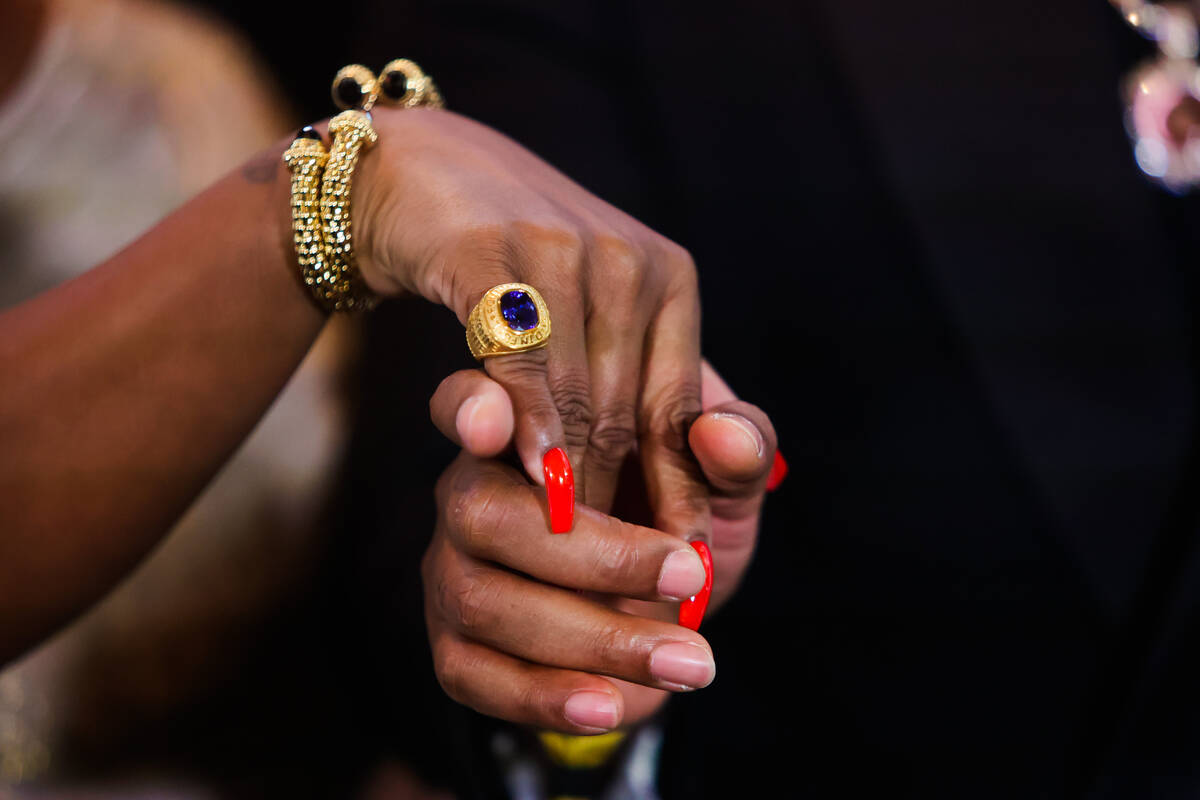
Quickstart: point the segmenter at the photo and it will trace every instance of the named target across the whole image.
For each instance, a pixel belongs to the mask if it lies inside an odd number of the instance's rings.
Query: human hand
[[[573,467],[576,497],[596,509],[607,510],[615,494],[620,467],[637,443],[658,528],[682,538],[708,538],[709,515],[703,478],[687,451],[686,430],[700,412],[699,308],[696,272],[687,251],[589,193],[520,146],[487,127],[448,112],[425,109],[397,110],[377,107],[373,113],[379,141],[360,163],[353,208],[359,267],[368,286],[385,296],[410,291],[452,309],[462,323],[488,288],[507,282],[529,283],[546,298],[554,331],[545,349],[486,359],[483,369],[513,398],[515,446],[527,475],[542,484],[543,456],[555,447],[564,447]]]
[[[533,488],[511,468],[479,458],[503,451],[513,430],[513,409],[504,390],[481,372],[469,369],[446,378],[431,401],[431,414],[440,430],[467,450],[443,476],[438,491],[439,525],[423,562],[427,622],[438,678],[452,698],[492,716],[572,733],[594,733],[643,720],[659,708],[669,692],[706,686],[716,672],[710,649],[702,636],[670,623],[678,600],[692,595],[704,580],[703,570],[693,550],[677,538],[581,507],[575,531],[565,537],[544,534],[546,509]],[[713,611],[729,598],[748,566],[755,544],[764,490],[775,452],[775,433],[760,409],[738,400],[706,363],[703,386],[705,413],[692,425],[687,438],[713,491],[712,548],[714,564]],[[626,493],[618,502],[629,510],[638,505]]]

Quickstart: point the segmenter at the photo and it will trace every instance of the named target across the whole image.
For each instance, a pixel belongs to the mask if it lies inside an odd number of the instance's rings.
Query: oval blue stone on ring
[[[515,331],[524,331],[531,330],[537,327],[539,320],[537,308],[532,297],[526,292],[522,290],[513,290],[502,295],[500,299],[500,310],[509,328]]]

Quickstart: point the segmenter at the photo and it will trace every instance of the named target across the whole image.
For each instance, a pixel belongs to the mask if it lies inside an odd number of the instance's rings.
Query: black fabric
[[[1137,174],[1123,130],[1117,79],[1145,49],[1103,0],[780,2],[753,0],[718,7],[675,1],[454,0],[402,3],[375,1],[362,6],[354,58],[377,66],[403,53],[434,73],[452,107],[511,134],[592,190],[690,248],[699,264],[705,298],[704,351],[735,389],[771,413],[793,471],[766,509],[760,552],[740,594],[704,627],[718,659],[716,684],[671,702],[660,785],[665,798],[747,797],[777,786],[782,796],[1067,797],[1192,797],[1200,792],[1200,557],[1196,544],[1196,308],[1197,200],[1166,196]],[[352,658],[364,657],[363,740],[411,756],[429,776],[478,797],[499,791],[453,739],[481,724],[458,711],[451,725],[427,665],[412,564],[432,524],[431,484],[450,451],[419,418],[437,379],[464,362],[458,328],[446,314],[404,303],[385,308],[373,321],[357,441],[349,462],[343,579],[356,622],[345,634]],[[448,344],[397,370],[395,338],[414,334]],[[406,688],[380,698],[378,679]]]

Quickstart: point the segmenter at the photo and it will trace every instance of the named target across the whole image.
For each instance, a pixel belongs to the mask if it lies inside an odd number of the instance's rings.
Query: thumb
[[[776,457],[777,444],[775,431],[769,418],[762,410],[752,404],[739,400],[710,365],[705,361],[702,366],[702,402],[704,411],[689,430],[689,444],[709,483],[712,494],[714,516],[728,520],[747,518],[756,514]]]
[[[430,401],[431,418],[437,428],[449,439],[477,457],[495,456],[509,447],[512,441],[514,428],[514,416],[512,403],[505,389],[481,370],[469,369],[453,373],[441,382]]]
[[[710,485],[712,514],[713,604],[717,607],[734,591],[750,562],[757,540],[761,509],[777,448],[775,431],[767,415],[753,404],[738,400],[736,396],[708,364],[704,363],[702,369],[702,401],[705,410],[689,430],[689,445]]]

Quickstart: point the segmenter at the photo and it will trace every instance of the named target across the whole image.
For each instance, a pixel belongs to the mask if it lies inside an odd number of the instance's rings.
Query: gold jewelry
[[[533,287],[519,283],[506,283],[491,288],[470,312],[466,327],[466,340],[473,356],[479,360],[491,357],[536,349],[546,346],[551,332],[550,314],[544,299]]]
[[[378,103],[405,108],[423,107],[444,108],[444,101],[434,81],[414,62],[408,59],[396,59],[385,65],[378,78],[369,68],[359,64],[348,65],[339,70],[330,89],[334,102],[340,109],[369,111]]]
[[[334,303],[334,310],[370,310],[378,300],[365,285],[358,270],[352,244],[351,197],[354,173],[362,148],[368,148],[377,141],[377,135],[366,112],[352,110],[345,111],[333,118],[329,128],[333,142],[321,181],[320,208],[326,272],[331,275],[336,293]]]
[[[350,64],[340,69],[335,76],[331,89],[332,100],[340,110],[369,110],[374,103],[377,87],[376,77],[370,69],[360,64]]]
[[[315,130],[310,125],[302,130],[284,154],[284,160],[292,174],[291,199],[293,238],[302,279],[320,305],[328,311],[350,311],[371,308],[376,300],[361,282],[352,261],[347,261],[340,252],[335,259],[331,258],[323,223],[326,212],[322,179],[328,175],[329,153]],[[342,232],[342,244],[348,244],[348,194],[338,217],[345,213],[347,231]]]
[[[445,104],[434,82],[412,61],[398,58],[386,65],[381,79],[363,65],[352,64],[340,69],[332,85],[333,102],[345,110],[330,121],[331,150],[327,150],[318,133],[310,126],[303,128],[282,157],[292,174],[291,197],[293,235],[302,278],[324,310],[335,311],[369,310],[379,302],[360,277],[353,250],[351,224],[351,197],[354,171],[362,150],[377,142],[369,111],[378,101],[404,108],[423,106],[442,108]]]
[[[291,203],[293,238],[303,281],[325,307],[331,308],[336,301],[336,292],[333,287],[332,276],[324,267],[324,244],[319,213],[321,177],[328,158],[328,152],[316,131],[309,125],[300,132],[282,157],[292,174],[291,191]]]
[[[395,59],[387,64],[382,71],[376,85],[376,96],[379,101],[404,108],[423,107],[444,108],[444,101],[433,79],[424,73],[416,63],[407,59]]]

